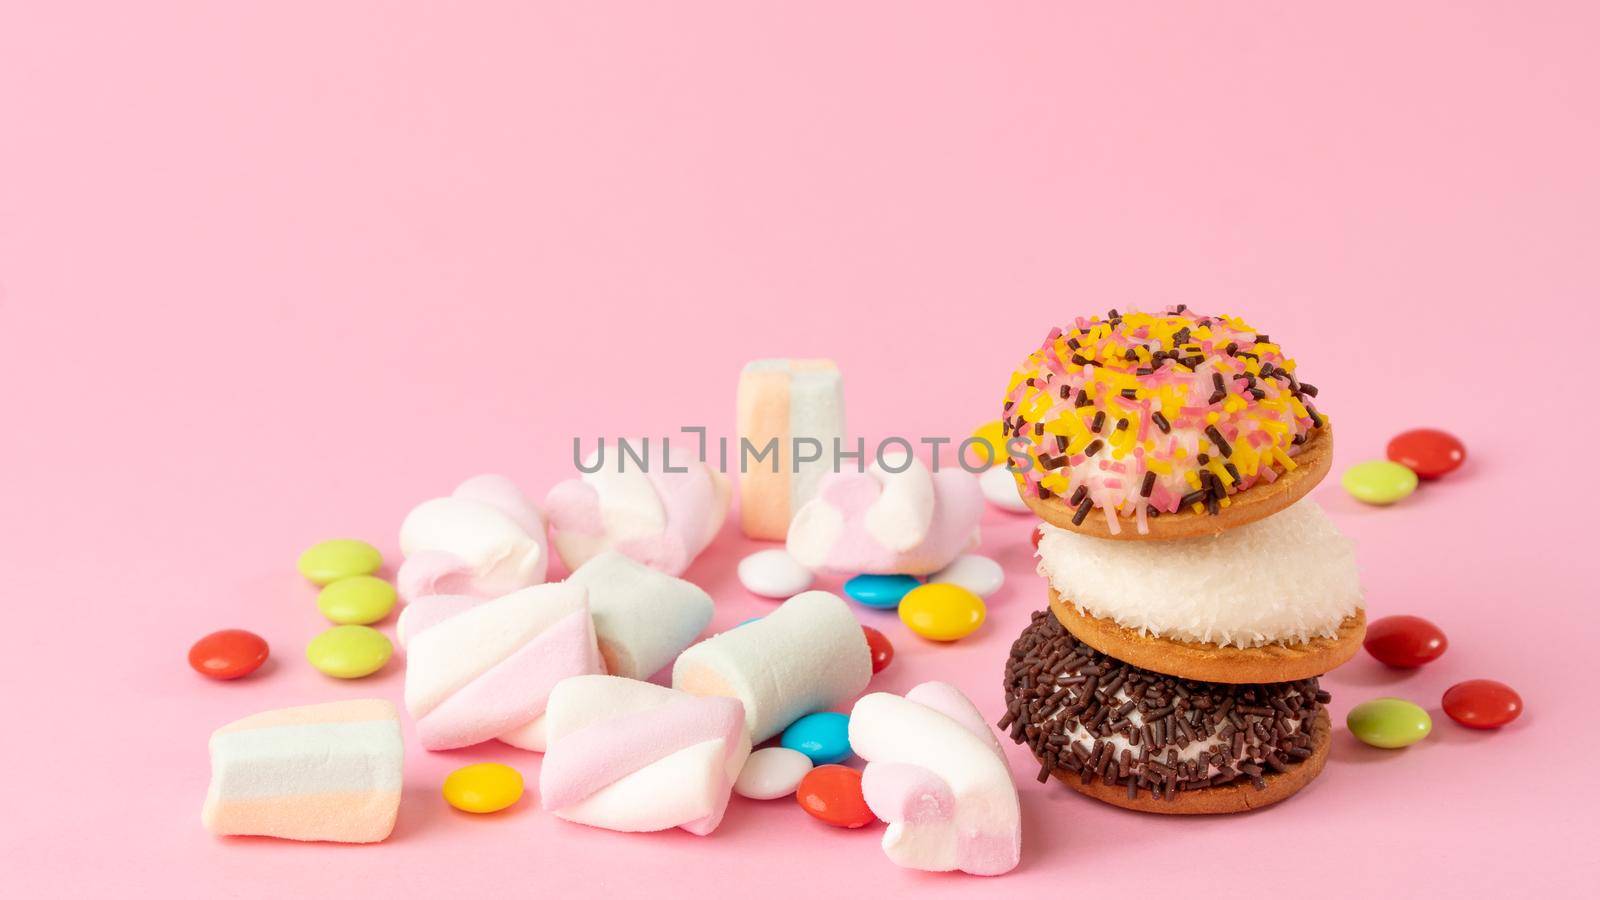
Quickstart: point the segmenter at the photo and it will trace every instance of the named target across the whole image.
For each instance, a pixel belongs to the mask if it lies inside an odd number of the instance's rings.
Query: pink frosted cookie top
[[[1013,374],[1004,399],[1002,421],[1012,454],[1011,466],[1028,490],[1040,497],[1060,496],[1075,509],[1074,522],[1082,522],[1093,508],[1100,507],[1113,534],[1120,531],[1118,517],[1132,517],[1142,534],[1148,517],[1188,510],[1215,514],[1230,504],[1229,496],[1296,467],[1293,458],[1324,420],[1312,404],[1317,388],[1298,380],[1295,365],[1269,337],[1234,316],[1202,316],[1180,305],[1161,315],[1111,312],[1105,317],[1077,318],[1069,328],[1056,327]]]

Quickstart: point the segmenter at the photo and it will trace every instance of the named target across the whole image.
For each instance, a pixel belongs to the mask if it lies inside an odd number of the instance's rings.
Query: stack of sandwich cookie
[[[1318,676],[1346,661],[1360,648],[1366,623],[1352,545],[1306,494],[1328,472],[1332,450],[1331,427],[1311,402],[1317,389],[1299,380],[1294,363],[1271,340],[1235,317],[1201,316],[1180,306],[1163,315],[1131,314],[1079,319],[1068,329],[1055,329],[1013,377],[1002,414],[1020,496],[1039,517],[1038,570],[1047,579],[1050,611],[1040,611],[1013,646],[1005,674],[1007,713],[998,725],[1039,758],[1041,782],[1053,774],[1078,791],[1124,808],[1165,813],[1219,813],[1259,808],[1289,796],[1317,776],[1327,755],[1331,732]]]

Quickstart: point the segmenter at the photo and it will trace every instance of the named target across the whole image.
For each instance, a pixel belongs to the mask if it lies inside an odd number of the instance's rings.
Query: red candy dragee
[[[874,821],[875,817],[866,803],[861,786],[861,772],[843,765],[830,764],[816,767],[806,774],[798,786],[796,796],[799,803],[810,815],[828,824],[845,828],[858,828]]]
[[[1458,724],[1475,729],[1495,729],[1507,724],[1519,717],[1522,711],[1522,700],[1515,690],[1501,682],[1487,679],[1475,679],[1453,685],[1443,694],[1442,707],[1446,714]]]
[[[188,655],[189,665],[203,675],[218,680],[231,680],[247,675],[259,668],[269,656],[268,643],[256,634],[241,629],[227,629],[204,636],[192,646]]]
[[[877,674],[887,668],[893,660],[894,652],[893,646],[885,635],[880,631],[869,626],[862,626],[871,654],[873,674]]]
[[[1374,657],[1384,664],[1396,668],[1417,668],[1436,659],[1448,649],[1448,641],[1442,630],[1427,620],[1416,616],[1398,615],[1380,618],[1368,624],[1364,647]]]
[[[1387,458],[1410,469],[1421,479],[1428,480],[1439,478],[1459,468],[1466,458],[1466,450],[1461,441],[1453,435],[1438,429],[1424,428],[1406,431],[1393,438],[1387,446]]]

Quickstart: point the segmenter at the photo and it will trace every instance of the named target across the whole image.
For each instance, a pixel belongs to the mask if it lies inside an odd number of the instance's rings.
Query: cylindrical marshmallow
[[[715,609],[711,597],[698,586],[644,565],[613,549],[593,557],[570,576],[567,583],[586,587],[596,636],[609,674],[644,680],[663,668],[696,640],[709,623]]]
[[[750,751],[750,741],[744,731],[742,706],[728,697],[699,697],[658,685],[613,676],[591,675],[566,678],[551,693],[547,709],[548,751],[540,770],[541,806],[562,819],[623,832],[657,831],[678,826],[696,835],[710,834],[721,821],[733,784]]]
[[[872,674],[870,651],[861,627],[843,600],[825,591],[811,591],[796,595],[762,618],[700,642],[682,653],[673,669],[673,687],[696,694],[735,697],[743,703],[747,728],[754,744],[772,737],[805,714],[830,709],[855,697],[867,686]]]
[[[550,692],[558,682],[572,675],[600,673],[602,666],[583,587],[560,583],[530,587],[477,605],[448,603],[421,619],[407,621],[405,703],[416,722],[419,743],[434,751],[467,746],[495,738],[523,749],[542,751],[546,742],[544,714]]]

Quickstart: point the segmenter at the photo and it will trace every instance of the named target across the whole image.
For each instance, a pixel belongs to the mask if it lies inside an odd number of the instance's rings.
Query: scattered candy
[[[999,563],[989,557],[965,553],[948,566],[929,577],[929,582],[954,584],[968,589],[982,598],[986,598],[997,592],[1004,582],[1004,572]]]
[[[1466,458],[1466,450],[1461,441],[1453,435],[1438,429],[1422,428],[1404,432],[1392,439],[1387,446],[1387,458],[1409,469],[1423,480],[1437,479],[1459,468]]]
[[[737,568],[738,579],[745,589],[758,596],[775,599],[786,599],[808,589],[813,581],[813,573],[801,565],[785,550],[773,548],[756,552],[741,560]]]
[[[759,621],[763,616],[753,616],[740,621],[733,627],[735,628],[754,622]]]
[[[1515,690],[1501,682],[1485,679],[1475,679],[1453,685],[1443,695],[1442,706],[1445,713],[1458,724],[1475,729],[1495,729],[1507,724],[1519,717],[1522,711],[1522,700]]]
[[[334,581],[326,585],[318,594],[317,603],[320,612],[328,619],[338,624],[367,625],[380,621],[389,615],[395,605],[397,596],[395,588],[385,580],[369,575],[359,575]]]
[[[762,800],[776,799],[794,794],[802,779],[814,767],[811,759],[804,753],[783,747],[769,747],[753,752],[745,763],[734,785],[734,792],[749,799]]]
[[[189,650],[188,660],[191,667],[201,674],[217,680],[231,680],[245,676],[258,669],[268,657],[269,649],[266,641],[252,632],[236,629],[228,629],[209,634],[197,641]]]
[[[862,605],[879,609],[891,609],[897,607],[905,595],[923,583],[910,575],[886,575],[866,574],[856,576],[846,581],[843,587],[845,594]]]
[[[968,589],[953,584],[927,584],[919,587],[907,594],[898,607],[900,618],[915,633],[927,639],[939,641],[955,641],[970,634],[982,625],[987,612],[982,599]]]
[[[966,455],[966,461],[969,466],[999,467],[1003,469],[1006,459],[1005,447],[1007,439],[1004,432],[1004,426],[1001,421],[995,420],[979,426],[971,435],[972,442]],[[1011,493],[1015,494],[1014,485]]]
[[[987,721],[960,690],[942,682],[926,682],[911,689],[902,697],[887,693],[872,693],[858,700],[850,715],[850,737],[858,755],[867,761],[862,776],[863,795],[874,814],[890,824],[882,839],[884,852],[896,865],[929,871],[960,870],[979,875],[999,875],[1016,867],[1020,858],[1022,831],[1019,800],[1008,763]]]
[[[819,484],[832,467],[827,450],[844,437],[844,412],[841,374],[833,360],[824,359],[777,359],[751,360],[741,372],[737,390],[737,433],[753,448],[775,447],[770,463],[750,464],[738,480],[742,529],[749,538],[783,541],[796,511],[816,494]],[[815,441],[819,450],[815,457],[802,453],[800,439]]]
[[[851,467],[824,476],[816,497],[799,509],[789,527],[786,549],[803,565],[813,570],[841,574],[857,573],[923,575],[942,569],[963,552],[978,546],[983,500],[975,475],[959,467],[942,467],[935,473],[922,460],[900,454],[883,454],[864,472]]]
[[[695,696],[647,682],[607,675],[585,675],[563,679],[550,692],[547,709],[548,748],[540,768],[539,791],[542,808],[565,820],[621,832],[644,832],[680,828],[698,836],[713,832],[723,817],[735,780],[751,751],[741,706],[735,698]]]
[[[873,821],[875,817],[863,797],[861,773],[851,768],[840,765],[823,765],[813,769],[801,779],[796,795],[800,806],[815,818],[836,827],[859,828]]]
[[[894,656],[894,649],[888,638],[880,631],[869,626],[862,626],[871,654],[873,675],[881,672],[889,666]]]
[[[672,686],[692,693],[738,697],[745,707],[745,723],[754,744],[777,735],[803,715],[818,710],[834,708],[858,696],[871,680],[871,653],[862,628],[844,600],[828,592],[812,590],[788,599],[759,620],[721,633],[685,649],[673,667]]]
[[[281,709],[248,716],[217,729],[210,737],[211,779],[202,810],[202,824],[212,834],[268,836],[294,840],[362,843],[383,841],[392,832],[401,798],[403,750],[400,725],[394,705],[386,700],[366,699]]]
[[[850,756],[851,748],[848,736],[849,726],[849,716],[834,712],[823,712],[806,715],[797,720],[783,732],[780,742],[781,746],[805,754],[814,764],[821,765],[841,762]]]
[[[382,557],[378,550],[366,542],[350,539],[336,539],[319,543],[303,552],[297,562],[298,571],[311,582],[322,586],[339,579],[362,575],[371,575],[382,567]]]
[[[1372,656],[1388,666],[1405,669],[1417,668],[1440,657],[1448,649],[1448,641],[1444,633],[1430,621],[1416,616],[1398,615],[1380,618],[1369,623],[1363,646]]]
[[[1352,708],[1347,717],[1347,725],[1353,735],[1363,742],[1378,748],[1391,749],[1407,747],[1427,737],[1432,727],[1431,719],[1427,712],[1412,702],[1395,698],[1382,698],[1361,703]]]
[[[480,763],[459,768],[449,774],[442,784],[442,796],[452,807],[470,813],[491,813],[510,807],[520,799],[524,791],[523,775],[512,767],[496,763]]]
[[[315,669],[329,676],[346,679],[360,678],[372,674],[382,668],[391,658],[393,648],[388,638],[373,628],[360,625],[340,625],[332,627],[313,638],[306,648],[306,658]]]
[[[1412,494],[1417,487],[1418,477],[1412,470],[1398,463],[1386,460],[1374,460],[1356,464],[1345,470],[1341,478],[1341,483],[1347,492],[1357,500],[1374,505],[1389,505],[1404,499]]]
[[[987,502],[993,506],[1004,511],[1014,513],[1026,513],[1030,510],[1019,494],[1015,477],[1005,466],[998,466],[987,470],[978,476],[980,490]]]
[[[1042,539],[1043,534],[1042,527],[1035,526],[1031,533],[1031,545],[1037,550]]]

